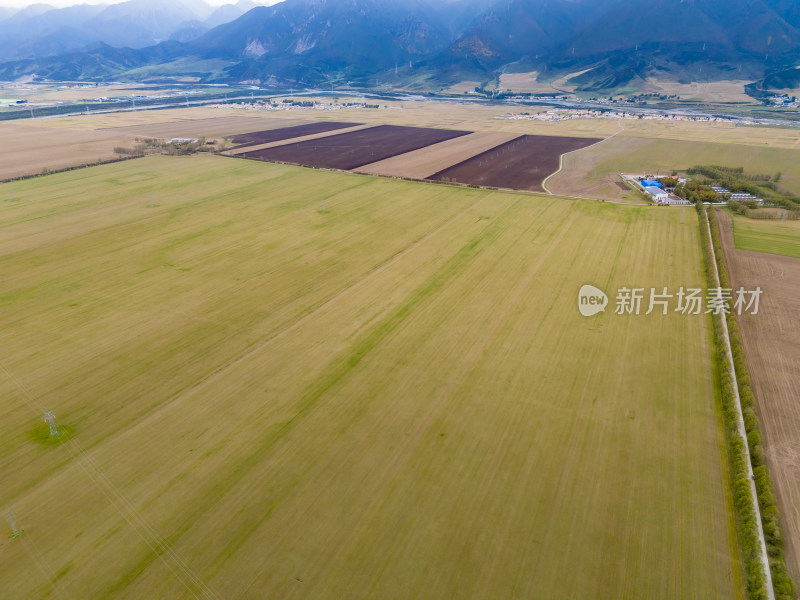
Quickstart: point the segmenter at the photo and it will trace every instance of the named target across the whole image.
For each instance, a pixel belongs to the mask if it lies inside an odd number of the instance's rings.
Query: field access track
[[[5,275],[0,314],[0,520],[0,598],[17,600],[94,599],[442,599],[743,600],[741,568],[715,394],[706,315],[666,314],[580,316],[575,297],[580,285],[595,280],[609,293],[624,286],[702,286],[703,275],[696,212],[631,206],[400,181],[203,154],[191,156],[151,156],[1,185],[0,220],[0,271]],[[41,415],[52,409],[66,436],[53,441]],[[10,509],[25,534],[8,540]]]
[[[560,155],[571,152],[601,141],[597,138],[585,138],[525,135],[468,159],[427,178],[433,180],[450,180],[461,183],[483,186],[538,191],[543,191],[541,184],[546,177],[558,169]]]
[[[343,129],[360,125],[359,123],[352,123],[328,121],[323,121],[275,129],[259,131],[237,135],[232,138],[233,143],[237,145],[233,148],[251,146],[285,140],[332,131]]]
[[[240,154],[244,158],[292,163],[304,166],[321,167],[348,170],[372,163],[470,133],[466,131],[387,125],[381,125],[375,127],[312,140],[279,146]]]

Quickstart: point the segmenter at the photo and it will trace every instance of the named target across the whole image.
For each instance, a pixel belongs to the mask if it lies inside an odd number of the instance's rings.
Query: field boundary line
[[[625,130],[620,118],[620,120],[618,120],[619,130],[611,135],[591,145],[568,152],[564,153],[559,156],[559,166],[558,170],[550,174],[543,180],[541,185],[544,191],[549,195],[555,195],[546,186],[548,180],[562,171],[563,167],[563,159],[565,155],[587,149],[593,147],[609,140],[621,133]]]
[[[328,167],[317,167],[277,160],[251,159],[238,155],[220,153],[216,156],[245,160],[249,160],[271,164],[334,173],[349,174],[362,177],[388,179],[397,181],[431,185],[437,185],[455,188],[476,190],[495,193],[524,195],[530,197],[545,198],[549,196],[570,200],[582,200],[636,207],[646,206],[648,205],[615,200],[574,195],[557,194],[541,191],[496,187],[437,180],[373,173],[359,172],[360,166],[352,170],[347,170]],[[584,149],[582,148],[572,152]]]
[[[733,391],[735,399],[737,427],[738,433],[741,437],[746,455],[746,465],[751,499],[758,525],[758,535],[761,558],[763,565],[766,582],[766,589],[768,600],[775,600],[775,596],[769,559],[764,533],[763,524],[752,464],[752,460],[744,420],[734,360],[731,347],[727,322],[725,315],[714,315],[714,317],[719,316],[722,323],[722,330],[726,356],[733,384]],[[724,302],[721,289],[716,254],[713,243],[710,244],[714,277],[716,285],[716,299],[720,306]],[[703,214],[708,232],[708,238],[711,242],[712,235],[709,217],[704,210]]]

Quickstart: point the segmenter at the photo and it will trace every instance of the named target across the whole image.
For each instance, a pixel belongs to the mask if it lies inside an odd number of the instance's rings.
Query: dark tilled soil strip
[[[544,179],[558,169],[560,155],[600,142],[600,138],[585,138],[525,135],[459,163],[435,174],[428,178],[432,180],[446,180],[482,186],[537,191],[543,191],[541,184]]]
[[[234,136],[232,140],[236,146],[231,149],[262,144],[285,140],[310,135],[352,127],[360,125],[360,123],[330,122],[318,122],[307,124],[253,132]]]
[[[349,170],[450,139],[466,135],[472,132],[429,128],[410,127],[389,125],[378,126],[342,134],[243,153],[240,157],[269,161],[271,160],[307,166]]]

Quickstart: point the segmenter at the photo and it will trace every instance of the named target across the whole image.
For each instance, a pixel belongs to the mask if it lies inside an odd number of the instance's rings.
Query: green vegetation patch
[[[789,221],[782,223],[778,221],[755,220],[734,216],[734,241],[737,249],[747,250],[800,258],[800,224],[796,221]]]
[[[58,436],[50,436],[49,426],[45,423],[40,423],[28,431],[28,437],[33,441],[44,446],[51,447],[55,447],[68,440],[74,436],[75,430],[73,426],[68,424],[57,424]]]

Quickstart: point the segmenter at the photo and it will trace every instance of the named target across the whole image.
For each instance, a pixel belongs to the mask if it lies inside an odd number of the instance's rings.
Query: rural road
[[[625,130],[621,120],[618,120],[619,130],[606,138],[588,146],[562,154],[559,158],[559,166],[558,170],[551,174],[542,181],[542,187],[545,192],[550,195],[555,195],[547,187],[547,181],[551,178],[560,173],[563,168],[563,159],[565,155],[574,152],[587,149],[602,143],[616,136]]]
[[[738,433],[742,437],[747,455],[747,462],[748,477],[753,505],[758,523],[758,530],[761,558],[765,573],[768,600],[775,600],[773,584],[769,564],[769,560],[763,530],[763,525],[754,478],[750,453],[740,400],[737,377],[736,376],[726,318],[723,316],[722,321],[726,353],[733,382],[733,387],[736,399],[737,425]],[[714,247],[712,242],[711,248],[716,287],[717,301],[722,302],[722,295],[719,281],[719,275]],[[711,232],[710,223],[706,214],[706,223],[708,230],[709,240],[711,240]]]

